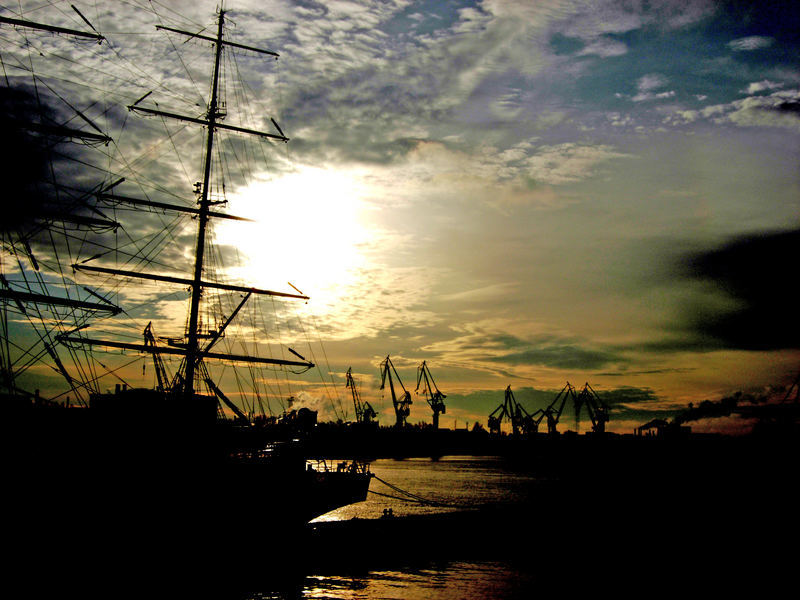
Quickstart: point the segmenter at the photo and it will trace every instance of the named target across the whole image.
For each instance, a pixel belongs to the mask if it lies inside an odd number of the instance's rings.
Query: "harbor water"
[[[499,457],[447,456],[439,458],[378,459],[369,464],[374,477],[366,501],[344,507],[315,519],[311,525],[322,537],[322,551],[318,548],[313,562],[287,576],[285,572],[264,580],[263,587],[238,597],[286,599],[300,598],[361,599],[374,598],[403,599],[526,598],[534,588],[535,572],[522,564],[526,551],[506,552],[484,547],[489,539],[501,540],[515,529],[513,522],[491,523],[486,516],[502,514],[503,510],[533,506],[536,493],[547,482]],[[490,528],[497,527],[497,535],[491,535]]]
[[[344,507],[318,518],[314,522],[320,523],[353,519],[369,519],[383,517],[385,510],[391,510],[394,517],[439,514],[486,507],[502,504],[519,505],[530,500],[531,491],[543,481],[523,469],[516,469],[503,457],[448,456],[437,459],[423,458],[409,458],[401,460],[380,459],[370,463],[370,470],[374,476],[370,486],[370,493],[366,501]]]
[[[294,588],[260,592],[243,596],[244,598],[285,600],[294,598],[329,599],[454,600],[500,598],[530,598],[535,588],[536,574],[500,561],[430,561],[423,565],[405,567],[401,569],[372,570],[364,573],[312,575],[307,577]]]
[[[317,519],[306,550],[298,552],[294,568],[264,569],[261,578],[249,579],[250,589],[226,597],[246,599],[396,599],[400,600],[497,598],[502,599],[531,598],[553,589],[593,592],[603,589],[634,589],[657,582],[661,592],[678,591],[691,582],[713,584],[719,594],[732,585],[742,590],[757,578],[759,590],[771,586],[750,570],[754,560],[754,545],[773,558],[761,566],[779,582],[781,560],[774,560],[773,533],[736,521],[747,500],[726,494],[724,498],[705,498],[693,484],[679,490],[648,486],[636,493],[636,486],[613,489],[620,481],[571,483],[542,477],[524,465],[496,457],[447,456],[437,459],[375,460],[370,467],[375,475],[367,501],[339,509]]]
[[[538,468],[546,461],[505,457],[445,455],[440,458],[377,459],[369,464],[374,477],[367,500],[323,515],[295,535],[281,528],[281,515],[263,511],[263,498],[218,495],[222,500],[187,513],[194,499],[168,497],[157,485],[111,487],[98,480],[89,496],[52,508],[46,498],[32,506],[29,499],[8,514],[6,582],[28,598],[72,596],[110,598],[210,598],[214,600],[387,599],[410,600],[492,599],[505,600],[602,591],[677,594],[700,588],[715,597],[750,592],[756,597],[783,597],[779,588],[794,579],[796,556],[791,550],[800,530],[791,484],[796,477],[784,467],[790,454],[779,453],[778,469],[763,470],[773,452],[756,454],[756,459],[732,465],[733,448],[727,445],[683,476],[689,452],[656,465],[656,454],[642,454],[643,445],[623,446],[624,452],[598,457],[596,446],[582,448],[575,469],[561,461],[556,471]],[[638,455],[633,468],[610,469],[628,455]],[[9,488],[9,497],[19,497],[24,488]]]

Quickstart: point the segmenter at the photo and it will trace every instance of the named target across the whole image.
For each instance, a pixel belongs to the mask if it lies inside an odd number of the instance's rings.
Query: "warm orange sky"
[[[443,427],[486,421],[509,385],[526,408],[542,408],[568,381],[579,388],[586,382],[612,402],[610,429],[625,432],[655,417],[671,417],[693,404],[742,391],[760,397],[790,384],[800,370],[796,307],[789,302],[787,263],[797,250],[800,197],[800,79],[796,9],[779,3],[769,10],[731,9],[714,2],[666,2],[648,9],[608,4],[588,12],[581,3],[453,2],[328,3],[317,11],[295,2],[230,2],[230,39],[280,52],[280,60],[226,53],[226,122],[273,131],[272,116],[291,140],[285,145],[220,135],[226,209],[257,223],[215,222],[218,252],[209,254],[206,272],[263,288],[291,291],[288,281],[312,298],[296,306],[306,326],[279,327],[287,303],[264,301],[251,318],[268,324],[274,352],[288,345],[303,353],[308,341],[324,344],[313,356],[328,384],[320,389],[318,371],[266,387],[264,402],[280,413],[289,394],[301,397],[327,417],[353,417],[343,375],[351,366],[365,398],[379,410],[381,424],[393,423],[391,402],[380,389],[380,361],[390,354],[407,390],[414,392],[417,366],[425,359],[447,399]],[[97,167],[83,171],[72,183],[81,190],[125,176],[117,193],[192,204],[192,184],[199,179],[203,128],[130,114],[124,107],[151,92],[141,104],[185,114],[200,115],[208,94],[210,47],[154,28],[157,23],[191,31],[214,26],[214,2],[173,2],[168,11],[141,0],[84,12],[109,41],[101,45],[3,27],[0,37],[8,83],[31,90],[31,68],[41,77],[37,88],[77,128],[92,122],[116,140],[80,157]],[[192,219],[112,211],[128,228],[114,239],[135,257],[106,254],[96,263],[171,272],[186,267],[196,225]],[[94,320],[86,335],[121,335],[136,342],[151,319],[158,335],[177,337],[183,333],[186,294],[183,289],[139,282],[115,293],[129,320]],[[0,14],[86,28],[67,3],[48,8],[25,2]],[[47,365],[28,369],[19,381],[30,387],[63,388],[63,378]],[[154,369],[144,359],[120,372],[131,386],[152,386]],[[16,287],[32,267],[3,253],[3,275]],[[76,274],[77,294],[109,289],[103,278]],[[425,401],[416,395],[409,422],[431,421]],[[80,263],[98,250],[72,241],[69,260]],[[146,243],[161,252],[147,267],[136,259]],[[222,375],[235,399],[242,395],[229,365]],[[108,369],[137,357],[117,353],[102,359]],[[21,342],[24,319],[15,316],[10,331]],[[255,320],[231,326],[239,333],[252,336]],[[96,367],[102,387],[119,382]],[[35,246],[45,265],[53,247]],[[229,315],[236,302],[228,297],[220,308]],[[65,108],[66,97],[84,118]]]

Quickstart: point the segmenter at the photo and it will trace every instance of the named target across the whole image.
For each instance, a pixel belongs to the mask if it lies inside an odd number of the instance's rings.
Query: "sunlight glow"
[[[361,197],[363,190],[357,174],[313,168],[305,168],[279,179],[257,182],[242,190],[231,200],[230,213],[256,220],[250,224],[225,222],[217,224],[217,243],[232,246],[238,249],[242,264],[229,270],[230,275],[253,286],[292,292],[289,282],[311,297],[315,306],[332,306],[357,275],[358,267],[366,262],[358,247],[367,240],[367,230],[361,221]]]

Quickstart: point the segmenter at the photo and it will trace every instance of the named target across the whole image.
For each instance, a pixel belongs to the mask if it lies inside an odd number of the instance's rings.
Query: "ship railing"
[[[365,462],[356,460],[331,461],[323,459],[312,459],[306,461],[307,470],[323,473],[351,473],[370,474],[369,464]]]

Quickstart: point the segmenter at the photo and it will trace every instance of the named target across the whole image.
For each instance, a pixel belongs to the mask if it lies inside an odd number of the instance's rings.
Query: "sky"
[[[380,362],[389,355],[413,401],[409,423],[431,422],[430,409],[415,391],[418,365],[425,360],[446,399],[442,427],[470,427],[502,404],[507,386],[530,413],[549,404],[568,381],[580,390],[588,382],[610,407],[609,430],[626,433],[654,418],[673,418],[693,405],[734,397],[744,404],[781,399],[800,371],[798,319],[790,288],[800,229],[800,11],[793,2],[614,1],[269,2],[226,1],[229,40],[278,52],[280,59],[245,51],[224,63],[226,122],[286,134],[290,142],[226,140],[218,164],[245,164],[246,175],[227,175],[225,211],[257,220],[253,223],[216,222],[220,274],[259,287],[289,291],[287,282],[312,297],[297,308],[325,349],[314,355],[329,385],[292,383],[292,393],[319,410],[321,418],[354,417],[343,375],[351,367],[363,397],[378,410],[382,425],[394,423],[391,398],[381,389]],[[211,45],[153,27],[161,25],[214,36],[216,2],[3,2],[0,16],[44,21],[87,30],[85,19],[108,39],[101,45],[0,27],[5,81],[30,87],[29,69],[43,74],[60,112],[68,92],[84,118],[71,121],[87,130],[89,120],[115,139],[94,165],[127,178],[118,193],[191,199],[191,185],[202,178],[200,154],[184,160],[182,146],[202,149],[202,128],[143,117],[124,108],[149,93],[140,105],[200,116],[208,99]],[[185,294],[140,286],[120,295],[140,326],[153,318],[164,335],[176,335],[185,317]],[[187,218],[159,248],[161,269],[185,264],[195,223]],[[753,423],[732,415],[692,422],[696,431],[743,431]],[[161,226],[129,214],[137,234],[154,236]],[[586,431],[589,418],[564,414],[563,427]],[[126,380],[145,386],[153,371],[130,371]]]

